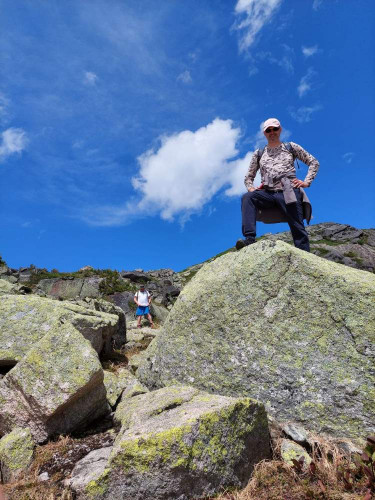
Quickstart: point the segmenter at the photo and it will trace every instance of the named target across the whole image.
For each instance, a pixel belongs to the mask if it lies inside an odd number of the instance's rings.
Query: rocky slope
[[[255,245],[234,254],[232,249],[177,274],[170,269],[125,271],[97,270],[88,267],[68,274],[31,267],[14,270],[0,262],[0,496],[3,482],[10,499],[26,498],[138,499],[165,498],[185,500],[217,494],[222,488],[243,487],[257,462],[270,456],[270,430],[274,440],[275,428],[284,435],[281,451],[285,461],[304,456],[307,462],[315,437],[305,429],[319,430],[340,438],[343,447],[351,453],[354,446],[341,438],[365,438],[364,433],[375,431],[373,305],[375,230],[360,230],[344,225],[329,223],[309,227],[313,253],[308,255],[287,244],[290,234],[266,235]],[[141,329],[135,328],[133,295],[141,282],[154,294],[153,313],[162,328],[153,331],[144,321]]]

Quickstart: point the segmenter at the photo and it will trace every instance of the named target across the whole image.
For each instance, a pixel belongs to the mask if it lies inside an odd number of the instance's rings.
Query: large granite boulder
[[[270,448],[267,416],[262,404],[247,398],[233,398],[207,394],[191,387],[175,386],[126,399],[119,405],[115,416],[122,426],[111,452],[107,449],[94,452],[78,463],[73,471],[70,485],[77,493],[77,499],[103,499],[114,500],[124,498],[139,500],[193,499],[212,495],[227,487],[240,487],[246,484],[256,463],[270,457]],[[95,463],[95,473],[90,475]]]
[[[183,290],[160,333],[152,342],[140,361],[137,375],[144,384],[153,389],[180,382],[187,383],[214,393],[235,396],[249,396],[265,402],[267,410],[279,420],[293,420],[301,422],[307,428],[344,437],[360,438],[375,431],[375,275],[333,263],[282,242],[261,241],[238,252],[227,254],[204,266]]]
[[[85,299],[75,299],[73,302],[89,309],[114,315],[117,315],[119,319],[116,331],[112,336],[112,341],[115,348],[120,349],[126,342],[126,317],[124,311],[113,303],[109,301],[103,299],[86,297]]]
[[[104,352],[109,354],[112,350],[112,337],[119,334],[121,327],[119,316],[89,309],[72,303],[43,298],[33,295],[24,296],[20,295],[1,295],[0,300],[0,365],[7,365],[12,366],[17,362],[48,332],[58,333],[63,322],[69,322],[77,328],[91,343],[95,350],[99,353]]]
[[[36,442],[42,442],[51,436],[70,432],[109,412],[103,380],[104,374],[97,354],[88,341],[70,324],[61,324],[58,330],[53,329],[42,338],[0,381],[0,436],[8,433],[17,427],[29,427]]]

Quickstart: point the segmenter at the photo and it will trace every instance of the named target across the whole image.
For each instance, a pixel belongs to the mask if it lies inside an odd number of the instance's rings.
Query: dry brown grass
[[[43,466],[51,460],[54,456],[61,455],[65,455],[71,447],[74,441],[71,437],[65,436],[60,436],[58,440],[50,442],[42,446],[37,446],[34,455],[34,459],[31,467],[27,474],[20,476],[18,480],[8,485],[4,485],[4,490],[9,500],[72,500],[73,498],[70,492],[58,483],[63,478],[61,473],[57,473],[52,476],[48,482],[42,482],[38,481],[38,476]]]
[[[112,443],[114,439],[109,437],[108,433],[103,433],[90,436],[80,439],[75,439],[69,436],[61,436],[57,440],[48,442],[47,444],[35,447],[34,459],[30,469],[27,473],[19,477],[17,481],[3,486],[6,495],[8,500],[73,500],[73,496],[69,489],[64,487],[63,480],[69,476],[76,462],[82,458],[90,451]],[[49,476],[48,481],[39,481],[38,477],[41,472],[48,472]]]
[[[279,443],[276,442],[274,452],[275,459],[271,461],[264,461],[256,465],[248,485],[241,491],[223,493],[214,500],[365,500],[369,500],[375,497],[371,496],[366,486],[366,476],[358,477],[350,492],[346,488],[341,473],[353,466],[348,457],[344,456],[334,444],[319,437],[314,436],[314,443],[311,453],[314,465],[299,472],[295,467],[290,466],[279,459]]]

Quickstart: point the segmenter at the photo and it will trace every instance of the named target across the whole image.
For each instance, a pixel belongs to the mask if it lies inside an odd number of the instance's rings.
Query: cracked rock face
[[[58,332],[53,331],[44,336],[0,381],[0,435],[6,434],[16,427],[29,427],[33,437],[37,442],[41,442],[54,435],[70,432],[96,419],[109,413],[105,387],[103,381],[104,374],[97,354],[88,341],[69,323],[61,325]]]
[[[153,389],[179,381],[216,393],[233,396],[249,396],[264,402],[268,411],[279,420],[294,420],[313,430],[341,437],[361,438],[375,431],[375,307],[375,278],[373,274],[333,263],[295,248],[281,241],[261,241],[238,252],[225,255],[203,266],[182,292],[170,314],[161,333],[150,345],[139,365],[137,375],[144,384]]]
[[[216,493],[227,487],[240,487],[246,484],[256,463],[270,457],[270,448],[267,416],[263,404],[247,398],[235,398],[212,395],[187,386],[172,386],[122,401],[116,412],[115,418],[122,426],[111,450],[99,450],[91,453],[76,465],[69,483],[76,492],[78,499],[108,500],[126,498],[137,500],[166,500],[202,498]],[[88,476],[94,465],[94,474]]]

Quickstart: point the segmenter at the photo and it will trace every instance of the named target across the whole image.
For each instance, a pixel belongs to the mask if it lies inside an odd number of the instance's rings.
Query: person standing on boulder
[[[287,222],[290,228],[295,246],[300,249],[310,252],[309,238],[303,222],[304,217],[309,224],[311,217],[311,205],[303,189],[309,187],[316,175],[319,168],[319,161],[296,143],[282,143],[279,138],[283,128],[277,118],[269,118],[263,124],[263,131],[268,143],[265,148],[256,150],[252,156],[249,168],[244,182],[248,192],[243,195],[241,200],[242,222],[242,232],[245,239],[239,239],[236,244],[236,249],[240,250],[244,247],[255,243],[256,231],[256,219],[267,223],[280,222]],[[296,158],[308,165],[308,171],[304,180],[297,179],[294,162]],[[254,179],[259,168],[261,176],[261,184],[257,189],[253,185]]]
[[[152,328],[154,328],[154,323],[153,323],[151,315],[149,311],[149,307],[151,303],[152,298],[150,293],[146,290],[144,285],[140,285],[140,289],[136,293],[134,297],[134,301],[138,306],[136,311],[137,321],[137,328],[141,328],[141,322],[142,316],[147,316],[147,318],[150,323]]]

